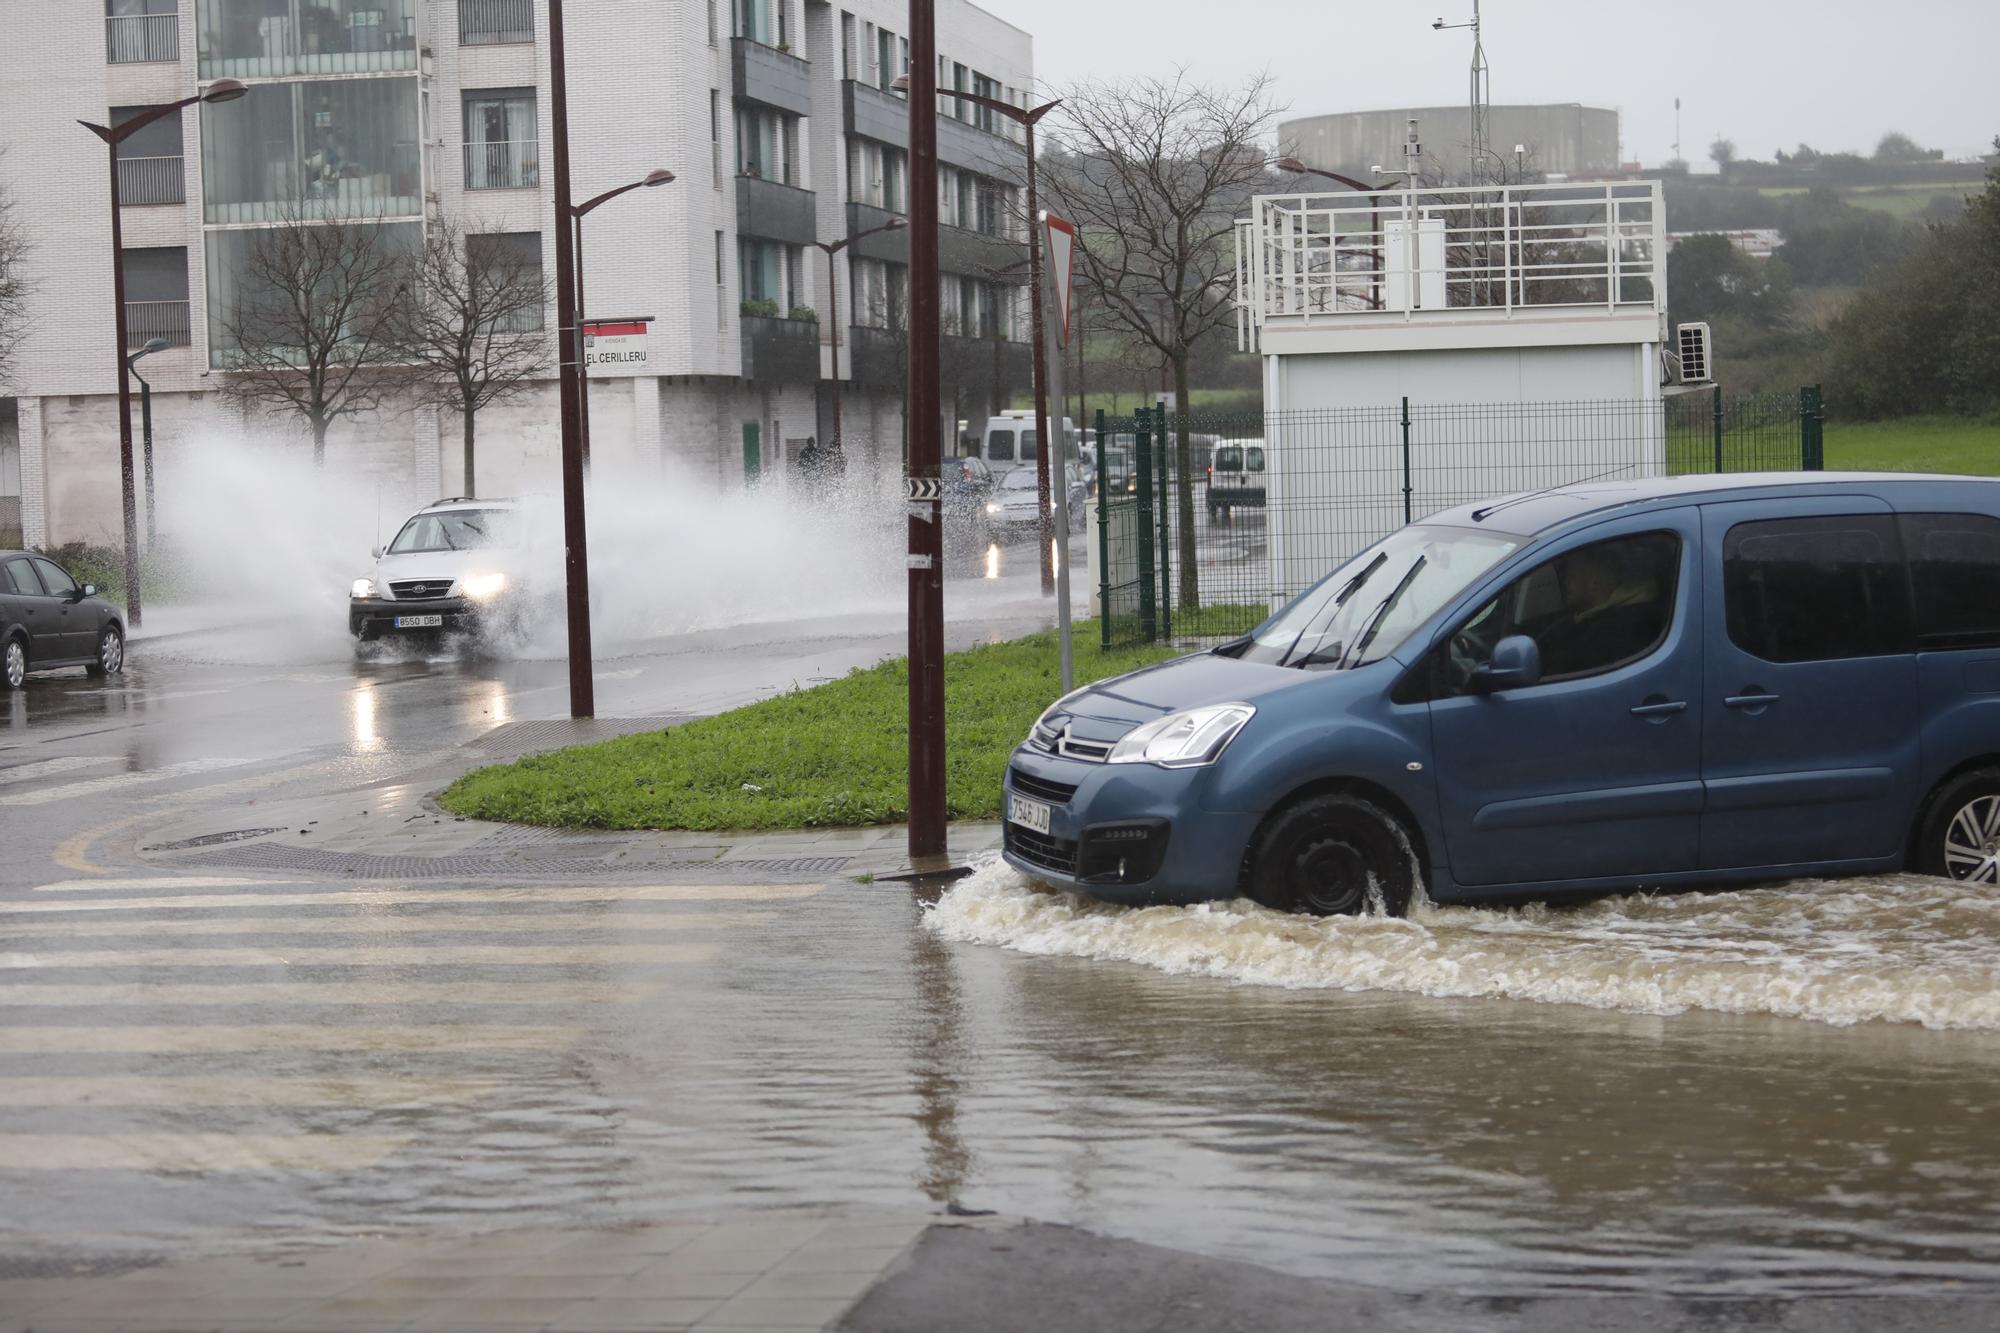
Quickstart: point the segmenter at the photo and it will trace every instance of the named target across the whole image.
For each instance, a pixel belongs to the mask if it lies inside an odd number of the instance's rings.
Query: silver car
[[[349,632],[362,643],[389,636],[440,635],[449,631],[476,632],[521,606],[529,569],[525,555],[526,515],[518,500],[457,498],[441,500],[412,514],[386,548],[377,548],[372,574],[355,580],[350,588]]]

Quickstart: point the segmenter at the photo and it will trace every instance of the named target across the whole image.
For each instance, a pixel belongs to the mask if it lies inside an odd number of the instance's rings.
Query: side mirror
[[[378,559],[383,555],[383,549],[379,546],[371,548],[371,558]]]
[[[1489,661],[1473,670],[1469,682],[1470,691],[1479,694],[1489,694],[1504,690],[1536,685],[1542,678],[1542,668],[1538,645],[1530,636],[1513,635],[1502,639],[1495,647]]]
[[[96,585],[87,583],[82,586],[82,596],[86,598],[96,596],[98,591]]]

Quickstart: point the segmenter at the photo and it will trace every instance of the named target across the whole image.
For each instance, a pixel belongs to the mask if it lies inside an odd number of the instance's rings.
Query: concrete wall
[[[1277,137],[1283,151],[1313,166],[1366,178],[1370,165],[1400,167],[1409,118],[1416,117],[1427,169],[1457,180],[1468,172],[1470,109],[1462,104],[1455,106],[1363,111],[1305,117],[1280,123]],[[1497,105],[1488,108],[1488,144],[1512,170],[1514,145],[1525,144],[1530,172],[1563,173],[1573,177],[1614,174],[1620,167],[1620,132],[1618,111],[1575,104]]]

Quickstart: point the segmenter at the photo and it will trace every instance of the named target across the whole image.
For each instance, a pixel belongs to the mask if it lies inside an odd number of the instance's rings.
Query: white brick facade
[[[823,385],[745,381],[740,327],[730,0],[645,3],[571,0],[568,17],[572,184],[578,201],[664,166],[677,182],[624,196],[589,215],[585,255],[590,316],[652,316],[648,377],[598,379],[591,390],[593,457],[646,460],[727,486],[744,480],[744,426],[756,425],[764,474],[774,473],[785,442],[823,434]],[[22,528],[29,544],[116,540],[120,522],[107,149],[75,122],[108,120],[110,108],[174,101],[198,89],[197,0],[180,0],[177,61],[108,63],[103,7],[72,2],[17,5],[9,16],[11,78],[0,82],[0,168],[34,244],[29,327],[17,373]],[[428,217],[449,216],[470,232],[539,232],[545,272],[554,272],[546,3],[536,0],[533,44],[460,45],[457,0],[416,0],[419,78],[428,117],[421,150]],[[140,369],[154,387],[155,459],[163,470],[212,439],[243,434],[276,447],[307,447],[294,417],[244,417],[214,390],[226,372],[210,369],[201,133],[202,107],[181,113],[185,203],[123,209],[126,248],[186,248],[191,344],[147,356]],[[790,53],[811,62],[812,112],[799,126],[799,151],[820,237],[845,235],[848,188],[841,94],[841,14],[901,33],[908,23],[904,0],[751,0],[786,5]],[[336,423],[328,439],[328,467],[379,479],[387,495],[416,502],[463,488],[460,420],[400,404]],[[492,493],[551,492],[558,488],[556,394],[550,381],[517,401],[486,409],[477,419],[479,490]],[[466,91],[534,88],[541,181],[528,189],[466,189],[464,99]],[[940,0],[940,51],[1017,90],[1033,84],[1029,36],[962,0]],[[903,431],[898,396],[849,385],[843,399],[851,460],[895,469]],[[824,255],[806,248],[801,301],[820,311],[820,374],[833,374]],[[711,137],[711,91],[722,107],[719,173]],[[855,316],[845,263],[839,264],[843,326]],[[246,82],[308,82],[349,76],[309,75]],[[242,112],[239,102],[205,109],[211,118]]]

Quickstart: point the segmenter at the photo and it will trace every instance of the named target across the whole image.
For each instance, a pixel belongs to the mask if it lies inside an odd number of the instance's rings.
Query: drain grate
[[[142,852],[170,852],[222,845],[244,841],[286,831],[281,827],[244,829],[203,835],[178,841],[151,845],[141,848]]]
[[[27,1255],[0,1254],[0,1280],[20,1280],[112,1277],[161,1265],[167,1257],[161,1254]]]
[[[853,858],[843,857],[725,860],[707,863],[717,870],[734,870],[764,873],[811,874],[832,874],[843,870]]]

